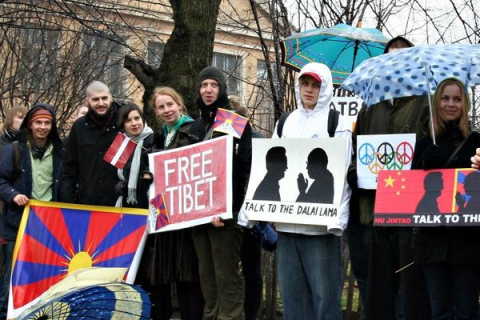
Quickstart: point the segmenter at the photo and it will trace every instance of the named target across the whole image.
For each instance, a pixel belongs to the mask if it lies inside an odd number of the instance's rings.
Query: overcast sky
[[[450,0],[416,0],[420,5],[427,9],[428,15],[434,20],[439,32],[430,24],[425,23],[427,19],[425,13],[419,10],[418,6],[405,8],[396,13],[389,18],[383,31],[387,37],[391,37],[408,34],[408,38],[417,45],[425,44],[446,43],[470,43],[465,37],[465,32],[462,25],[453,10]],[[467,21],[473,21],[473,14],[470,9],[462,8],[461,4],[465,0],[454,0],[460,11],[461,18]],[[376,27],[376,19],[372,12],[367,10],[363,20],[363,27]],[[296,2],[292,0],[286,0],[286,4],[291,16],[295,11],[293,5]],[[480,0],[470,0],[474,5],[475,8],[480,8]],[[296,15],[292,22],[298,26],[299,19]],[[312,25],[306,27],[302,25],[302,31],[306,29],[312,29]],[[311,1],[319,1],[317,0],[308,0]]]

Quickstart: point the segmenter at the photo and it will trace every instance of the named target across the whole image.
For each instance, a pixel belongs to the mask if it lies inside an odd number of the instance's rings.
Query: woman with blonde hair
[[[432,313],[432,319],[479,319],[479,312],[478,303],[480,288],[480,227],[468,227],[442,226],[439,227],[420,228],[415,236],[415,262],[421,265],[425,276]],[[432,120],[436,141],[434,145],[431,133],[417,141],[412,164],[413,169],[470,168],[470,156],[475,153],[476,147],[480,145],[480,133],[474,132],[470,129],[468,118],[470,103],[467,89],[461,81],[455,78],[447,78],[439,84],[434,96],[433,116]],[[464,187],[468,197],[464,198],[459,192],[456,196],[459,212],[469,212],[476,196],[469,193],[470,180],[475,186],[477,180],[474,175],[470,179],[470,174],[465,178]],[[474,211],[478,214],[478,205]]]
[[[171,283],[175,283],[178,301],[182,320],[201,320],[203,315],[204,301],[200,285],[198,270],[198,262],[191,234],[191,228],[161,233],[157,233],[149,236],[145,250],[144,258],[139,272],[148,284],[147,290],[151,293],[152,302],[155,306],[152,310],[152,319],[170,319],[172,313],[171,308]],[[189,132],[193,119],[188,115],[183,99],[175,90],[169,87],[156,87],[152,95],[151,104],[158,119],[162,124],[160,132],[155,135],[153,150],[155,152],[181,147],[189,144]]]

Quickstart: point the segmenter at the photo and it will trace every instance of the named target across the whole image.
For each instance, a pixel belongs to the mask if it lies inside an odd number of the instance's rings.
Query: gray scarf
[[[153,133],[153,130],[145,123],[142,133],[135,137],[131,138],[137,145],[134,152],[132,160],[128,182],[128,190],[127,203],[133,205],[137,204],[136,194],[137,182],[139,177],[142,151],[144,139]],[[118,176],[120,180],[125,181],[123,169],[118,169]],[[117,200],[116,207],[121,207],[123,200],[123,196],[120,196]]]

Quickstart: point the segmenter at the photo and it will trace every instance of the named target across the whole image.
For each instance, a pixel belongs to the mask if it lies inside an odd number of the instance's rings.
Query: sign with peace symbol
[[[383,142],[378,146],[377,151],[377,157],[380,163],[384,164],[384,165],[388,164],[394,159],[395,155],[394,148],[391,144],[387,142]]]
[[[404,142],[399,143],[396,150],[396,157],[399,162],[404,165],[410,164],[413,159],[414,149],[414,147],[409,143],[404,141]]]
[[[393,152],[392,156],[393,160],[386,164],[386,169],[389,170],[402,170],[403,168],[403,163],[402,163],[399,161],[397,161],[397,157],[395,157],[396,152]]]
[[[378,153],[376,153],[375,161],[369,164],[368,163],[368,168],[371,173],[377,176],[379,171],[384,169],[385,166],[379,159],[381,155]]]
[[[369,143],[363,143],[358,149],[358,159],[362,164],[367,165],[371,163],[375,160],[375,148]]]
[[[357,153],[356,164],[358,180],[357,181],[360,188],[367,189],[376,189],[379,170],[408,170],[411,166],[416,138],[414,134],[386,134],[382,135],[357,135]]]

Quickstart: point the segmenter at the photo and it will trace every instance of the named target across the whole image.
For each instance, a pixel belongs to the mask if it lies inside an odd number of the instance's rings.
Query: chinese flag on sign
[[[137,144],[122,133],[118,133],[112,144],[105,155],[104,160],[108,162],[119,169],[123,169],[126,163],[134,151]]]
[[[219,108],[217,111],[215,121],[213,127],[214,131],[225,133],[233,136],[240,139],[242,135],[248,120],[247,118],[241,116],[230,110]]]
[[[424,181],[426,176],[434,171],[416,170],[393,170],[389,171],[383,170],[379,171],[374,213],[415,213],[420,201],[425,194],[425,190]],[[452,208],[454,172],[453,170],[435,170],[441,173],[441,186],[439,186],[440,195],[436,200],[439,212],[451,212]]]

